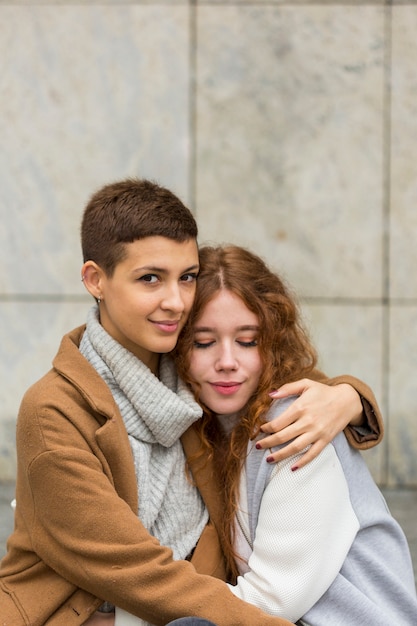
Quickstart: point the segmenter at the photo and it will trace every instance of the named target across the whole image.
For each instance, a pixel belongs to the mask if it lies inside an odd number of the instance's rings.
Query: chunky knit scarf
[[[138,516],[148,531],[164,545],[169,546],[173,551],[175,559],[184,559],[195,546],[208,519],[208,514],[198,491],[187,478],[185,470],[185,457],[179,438],[188,427],[201,416],[201,410],[190,392],[177,376],[171,359],[167,356],[161,356],[160,380],[136,357],[111,337],[100,324],[96,306],[90,310],[87,320],[87,327],[80,344],[80,351],[108,385],[118,406],[128,433],[133,455],[138,486],[139,503]]]

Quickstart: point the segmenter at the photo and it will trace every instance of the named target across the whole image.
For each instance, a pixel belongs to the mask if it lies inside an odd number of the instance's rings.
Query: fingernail
[[[268,393],[270,394],[267,395],[271,396],[274,396],[278,391],[279,390],[274,390]]]
[[[299,468],[298,466],[294,466],[291,468],[291,472],[292,470],[293,472],[299,469]]]
[[[257,450],[258,450],[262,449],[260,444],[258,441],[255,446]]]
[[[272,463],[274,462],[274,458],[271,456],[270,456],[266,458],[266,462],[268,463]]]

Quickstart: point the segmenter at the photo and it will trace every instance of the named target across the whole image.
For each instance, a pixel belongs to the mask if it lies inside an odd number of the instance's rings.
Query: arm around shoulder
[[[329,379],[324,382],[332,386],[340,384],[349,384],[359,395],[362,405],[362,421],[357,425],[349,424],[344,431],[349,442],[353,447],[364,450],[369,449],[377,445],[382,441],[384,434],[384,424],[380,409],[374,394],[370,387],[358,378],[348,375],[344,375]]]

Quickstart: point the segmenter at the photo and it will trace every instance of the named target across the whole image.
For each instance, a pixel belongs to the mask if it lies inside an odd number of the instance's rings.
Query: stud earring
[[[101,299],[99,296],[97,299],[97,304],[100,304],[101,303]]]

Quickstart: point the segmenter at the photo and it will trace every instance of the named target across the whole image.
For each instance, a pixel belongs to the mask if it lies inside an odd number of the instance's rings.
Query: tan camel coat
[[[194,478],[210,513],[211,521],[202,534],[191,561],[173,561],[170,549],[162,546],[145,529],[137,517],[137,487],[131,449],[121,415],[106,384],[77,349],[85,327],[81,327],[64,336],[51,370],[24,395],[19,415],[17,429],[18,467],[17,473],[15,529],[8,542],[8,551],[0,565],[0,626],[81,626],[105,599],[158,626],[182,616],[197,615],[212,620],[219,626],[288,625],[287,621],[269,616],[238,599],[221,580],[225,573],[215,526],[221,513],[210,465],[200,460],[191,464]],[[365,399],[368,417],[382,434],[382,423],[372,391],[355,379],[344,377],[330,382],[350,382]],[[191,458],[200,445],[192,426],[181,438],[186,455]],[[376,439],[361,445],[367,448],[376,443]]]

